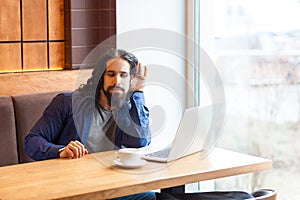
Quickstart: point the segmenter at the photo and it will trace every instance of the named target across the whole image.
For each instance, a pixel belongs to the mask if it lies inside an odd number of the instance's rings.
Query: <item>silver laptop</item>
[[[169,162],[194,153],[199,152],[203,149],[204,143],[209,129],[211,125],[213,113],[213,105],[208,105],[210,106],[205,106],[189,108],[185,109],[180,122],[174,139],[172,143],[168,146],[162,150],[150,153],[146,153],[146,150],[142,158],[150,161],[165,162]]]

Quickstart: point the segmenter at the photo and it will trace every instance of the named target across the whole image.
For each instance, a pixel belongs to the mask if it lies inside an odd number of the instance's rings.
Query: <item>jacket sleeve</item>
[[[25,138],[24,145],[24,149],[26,154],[30,157],[35,160],[42,160],[60,157],[58,152],[60,148],[65,146],[62,144],[58,144],[58,141],[67,122],[68,118],[73,117],[71,116],[72,110],[71,108],[72,104],[72,100],[67,98],[71,98],[71,95],[66,96],[65,94],[58,94],[52,101],[46,109],[40,119],[36,123]]]
[[[151,134],[149,126],[149,110],[145,105],[145,101],[143,92],[134,92],[131,96],[130,100],[130,104],[113,113],[116,122],[121,132],[117,132],[116,139],[116,145],[119,147],[123,146],[128,147],[140,147],[149,145],[151,141]]]

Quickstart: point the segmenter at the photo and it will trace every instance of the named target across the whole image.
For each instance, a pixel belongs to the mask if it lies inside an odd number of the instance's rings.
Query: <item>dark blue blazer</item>
[[[24,147],[25,153],[34,160],[42,160],[60,157],[59,156],[59,149],[63,148],[71,141],[77,140],[85,144],[89,135],[89,131],[92,120],[94,109],[96,109],[95,100],[91,96],[83,95],[78,92],[74,92],[70,93],[62,93],[57,95],[48,106],[41,117],[36,123],[25,138]],[[121,149],[121,146],[130,147],[140,147],[149,145],[151,140],[151,135],[149,127],[149,111],[145,105],[144,94],[141,92],[134,92],[131,96],[129,102],[125,102],[124,106],[116,112],[112,112],[117,125],[115,141],[115,145]]]

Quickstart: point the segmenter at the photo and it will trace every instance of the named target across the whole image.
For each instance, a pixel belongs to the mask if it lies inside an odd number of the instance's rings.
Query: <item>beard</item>
[[[124,89],[117,86],[111,86],[107,88],[107,90],[102,89],[107,99],[107,101],[109,105],[113,110],[116,109],[120,109],[123,105],[126,99],[125,89],[124,91]],[[110,92],[111,89],[115,89],[113,88],[117,88],[121,90],[123,92]]]

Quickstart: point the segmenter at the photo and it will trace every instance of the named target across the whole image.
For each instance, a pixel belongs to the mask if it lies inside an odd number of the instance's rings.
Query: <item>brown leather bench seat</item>
[[[10,96],[0,96],[0,119],[1,123],[0,128],[0,138],[1,136],[0,143],[0,166],[4,166],[8,165],[17,164],[18,162],[17,140],[16,137],[15,119],[14,110],[12,99]]]
[[[4,166],[34,161],[24,154],[24,139],[27,134],[31,128],[38,119],[54,97],[59,93],[61,92],[38,93],[22,95],[8,96],[0,96],[0,122],[1,120],[0,133],[1,138],[0,141],[0,167]]]

